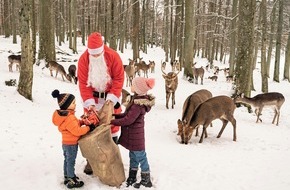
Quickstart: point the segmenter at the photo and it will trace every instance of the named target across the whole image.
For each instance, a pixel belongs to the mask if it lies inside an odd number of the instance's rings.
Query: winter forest
[[[289,33],[290,7],[290,0],[242,0],[185,0],[122,0],[118,1],[96,0],[85,1],[77,0],[58,1],[46,0],[0,0],[0,34],[6,37],[13,36],[13,43],[22,43],[22,68],[18,88],[19,93],[31,100],[32,80],[33,76],[32,65],[41,60],[56,60],[56,53],[62,50],[62,44],[68,41],[72,54],[78,54],[76,38],[82,38],[81,43],[85,46],[87,36],[93,31],[99,31],[104,35],[107,44],[111,47],[122,52],[126,49],[128,42],[132,44],[133,54],[129,58],[134,60],[140,57],[140,51],[146,53],[148,47],[158,46],[165,50],[163,61],[169,61],[178,60],[184,70],[184,76],[192,77],[192,65],[195,61],[193,57],[199,56],[207,59],[209,67],[213,67],[213,60],[224,62],[228,56],[229,68],[229,75],[234,76],[235,94],[240,93],[250,96],[255,87],[253,83],[252,73],[256,63],[261,63],[262,91],[268,93],[268,87],[270,60],[275,58],[273,81],[280,82],[279,76],[283,74],[283,80],[289,81],[290,43]],[[281,52],[286,52],[286,62],[279,61]],[[17,35],[21,35],[21,42],[16,40]],[[284,73],[279,72],[280,67],[284,67]],[[36,37],[39,37],[39,44],[36,44]]]
[[[70,65],[76,65],[81,55],[87,48],[88,35],[96,31],[104,36],[105,44],[118,52],[125,67],[133,60],[137,68],[141,61],[145,62],[149,77],[156,78],[156,87],[151,91],[156,97],[156,104],[146,116],[146,151],[149,159],[153,189],[212,190],[288,190],[290,185],[289,143],[290,135],[289,123],[290,95],[289,87],[290,47],[290,0],[0,0],[0,113],[2,120],[0,131],[0,162],[2,186],[9,190],[29,189],[34,190],[67,189],[63,182],[61,136],[51,121],[51,115],[58,105],[51,96],[51,91],[57,88],[62,92],[75,94],[77,104],[76,115],[81,117],[83,110],[78,85],[65,74]],[[235,108],[234,116],[237,122],[237,140],[233,141],[233,125],[229,122],[221,138],[216,138],[223,123],[217,119],[212,122],[213,127],[208,127],[208,137],[199,143],[200,138],[193,135],[187,144],[183,143],[179,130],[178,121],[182,116],[183,104],[191,93],[202,89],[208,89],[213,96],[226,95],[234,99],[242,95],[249,97],[270,92],[279,92],[285,97],[277,123],[271,122],[275,112],[271,109],[264,109],[262,114],[255,114],[254,109],[246,104]],[[76,163],[76,174],[86,183],[81,189],[100,189],[104,190],[135,189],[134,187],[127,188],[124,182],[120,187],[114,187],[103,184],[95,175],[86,175],[83,170],[87,160],[79,150]],[[172,71],[177,73],[178,85],[175,96],[176,104],[166,105],[165,81],[163,76]],[[44,68],[49,61],[54,61],[63,67],[64,77],[51,75],[49,69]],[[128,176],[129,163],[128,150],[119,145],[126,176]],[[20,69],[16,68],[17,62],[9,66],[9,55],[21,56]],[[194,77],[198,69],[204,70],[203,85],[199,79],[195,85]],[[125,78],[123,88],[129,90]]]

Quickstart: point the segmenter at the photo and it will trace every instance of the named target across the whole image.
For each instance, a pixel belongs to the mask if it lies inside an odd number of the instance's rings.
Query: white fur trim
[[[120,134],[120,129],[119,131],[111,134],[112,137],[118,137]]]
[[[96,105],[95,102],[95,100],[93,99],[88,99],[84,102],[83,103],[83,107],[87,109],[88,109],[88,107],[92,105]]]
[[[89,54],[93,55],[102,53],[104,49],[104,42],[103,45],[101,47],[93,49],[88,48],[88,50]]]
[[[113,94],[109,93],[108,95],[107,93],[107,97],[106,100],[109,100],[113,102],[115,106],[115,104],[119,101],[119,98]]]

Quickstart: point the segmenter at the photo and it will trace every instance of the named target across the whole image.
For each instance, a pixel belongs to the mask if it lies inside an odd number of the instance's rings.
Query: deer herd
[[[216,138],[220,138],[229,121],[233,127],[233,141],[237,141],[236,127],[237,123],[234,117],[234,112],[237,104],[244,104],[253,107],[256,117],[256,123],[262,122],[261,116],[263,108],[268,107],[272,108],[274,111],[274,117],[271,123],[278,126],[280,117],[280,109],[285,101],[284,97],[281,93],[273,92],[259,94],[251,98],[241,94],[233,98],[226,96],[213,96],[209,90],[201,89],[189,95],[183,103],[182,114],[182,118],[177,120],[177,127],[178,131],[177,135],[180,136],[182,144],[188,144],[195,130],[195,136],[199,135],[198,130],[199,126],[202,126],[202,132],[199,143],[202,143],[204,138],[208,137],[207,130],[208,126],[213,126],[212,122],[217,119],[222,120],[222,126]],[[169,101],[171,96],[171,108],[173,109],[176,102],[175,95],[178,85],[178,75],[181,70],[180,62],[176,60],[170,63],[171,67],[171,71],[166,73],[165,69],[167,63],[161,61],[161,67],[162,75],[165,81],[166,104],[166,108],[169,109]],[[155,62],[150,60],[148,64],[145,63],[141,57],[137,60],[129,59],[129,65],[124,65],[124,69],[126,77],[126,87],[131,87],[133,78],[137,75],[140,76],[148,77],[148,73],[155,73]],[[67,80],[76,84],[77,85],[76,66],[72,64],[68,68],[68,72],[66,72],[63,66],[55,61],[50,61],[41,69],[48,68],[52,77],[55,70],[55,79],[59,73],[63,81]],[[201,67],[197,68],[196,63],[192,63],[192,67],[193,83],[198,84],[199,79],[202,86],[205,70]],[[17,65],[15,70],[19,71],[21,63],[21,55],[11,55],[7,57],[9,62],[8,68],[11,73],[13,64]],[[207,77],[213,81],[217,81],[217,73],[222,70],[224,70],[226,81],[230,81],[234,78],[228,75],[229,71],[229,68],[221,69],[214,67],[214,76]],[[132,95],[124,89],[122,91],[122,103],[125,107],[130,100]],[[206,66],[206,70],[208,70],[208,66]]]

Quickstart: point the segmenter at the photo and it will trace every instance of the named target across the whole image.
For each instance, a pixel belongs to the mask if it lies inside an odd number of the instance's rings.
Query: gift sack
[[[124,166],[123,165],[119,148],[112,139],[111,134],[111,125],[105,124],[109,122],[111,117],[113,113],[113,105],[110,103],[104,105],[102,109],[99,113],[100,119],[100,123],[101,125],[97,127],[94,131],[85,135],[80,138],[79,142],[79,146],[82,154],[89,162],[93,170],[93,174],[99,178],[101,182],[108,185],[113,186],[119,187],[125,180]]]

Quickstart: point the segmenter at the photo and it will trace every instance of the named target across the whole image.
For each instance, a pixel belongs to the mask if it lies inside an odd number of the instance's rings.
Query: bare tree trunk
[[[229,64],[230,72],[229,70],[229,75],[233,76],[234,72],[234,70],[236,62],[235,58],[236,56],[236,39],[237,31],[236,33],[237,23],[237,14],[238,0],[233,0],[232,11],[231,31],[230,38],[230,49]]]
[[[12,29],[13,40],[13,44],[17,44],[16,31],[17,23],[16,23],[18,19],[18,17],[16,17],[15,12],[15,0],[11,0],[11,4],[12,6],[11,10],[12,14],[11,17],[12,17],[11,21],[12,21],[11,25]]]
[[[193,61],[194,51],[193,47],[195,26],[194,23],[194,0],[186,0],[185,3],[185,38],[184,47],[186,51],[184,51],[185,56],[184,71],[184,75],[187,76],[192,76],[192,68],[191,68]]]
[[[78,33],[77,28],[77,15],[76,0],[71,0],[73,1],[72,4],[72,22],[73,32],[74,36],[73,34],[72,49],[74,54],[77,54],[77,37]]]
[[[275,26],[276,26],[276,9],[277,9],[276,7],[277,3],[275,3],[273,7],[271,16],[270,21],[270,28],[269,41],[269,45],[267,55],[267,76],[270,77],[269,73],[270,67],[272,56],[273,42]]]
[[[55,31],[54,33],[53,16],[53,5],[52,0],[41,0],[40,3],[40,12],[41,16],[40,21],[40,30],[39,35],[40,33],[39,42],[39,51],[38,58],[40,59],[44,59],[47,61],[55,60],[55,44],[54,37]]]
[[[290,62],[290,31],[289,29],[288,36],[288,40],[286,49],[285,58],[284,74],[284,80],[288,80],[288,82],[290,82],[289,78]],[[290,16],[289,18],[289,24],[290,22]]]
[[[254,32],[254,18],[256,5],[256,1],[248,0],[244,0],[240,1],[239,10],[238,36],[237,53],[237,65],[235,69],[236,76],[235,81],[236,88],[235,89],[235,94],[245,93],[246,97],[251,95],[251,82],[253,54]]]
[[[10,31],[9,16],[10,18],[9,13],[10,13],[9,8],[9,0],[4,0],[4,34],[5,38],[8,38],[9,37],[11,33]]]
[[[163,35],[164,43],[163,41],[164,48],[163,48],[165,52],[165,61],[168,61],[169,55],[169,40],[170,36],[169,27],[170,22],[169,21],[169,0],[164,0],[164,28]]]
[[[274,74],[273,79],[275,82],[279,82],[280,64],[281,45],[282,32],[283,24],[283,0],[279,0],[279,10],[278,23],[277,34],[276,43],[275,60]]]
[[[262,0],[260,8],[261,16],[261,29],[262,33],[261,38],[262,39],[261,44],[261,68],[262,86],[262,92],[267,93],[268,91],[268,80],[267,73],[266,56],[266,50],[267,32],[267,13],[266,0]]]
[[[32,37],[31,29],[32,1],[34,0],[21,0],[21,5],[22,5],[20,14],[21,24],[21,53],[22,51],[21,58],[21,67],[18,86],[17,91],[28,100],[32,100],[32,93],[33,71],[33,55],[32,42],[31,35]]]
[[[133,24],[132,39],[133,57],[133,58],[135,61],[138,57],[139,59],[139,36],[140,24],[139,26],[140,9],[139,0],[134,0],[133,3],[132,8],[133,6]]]

